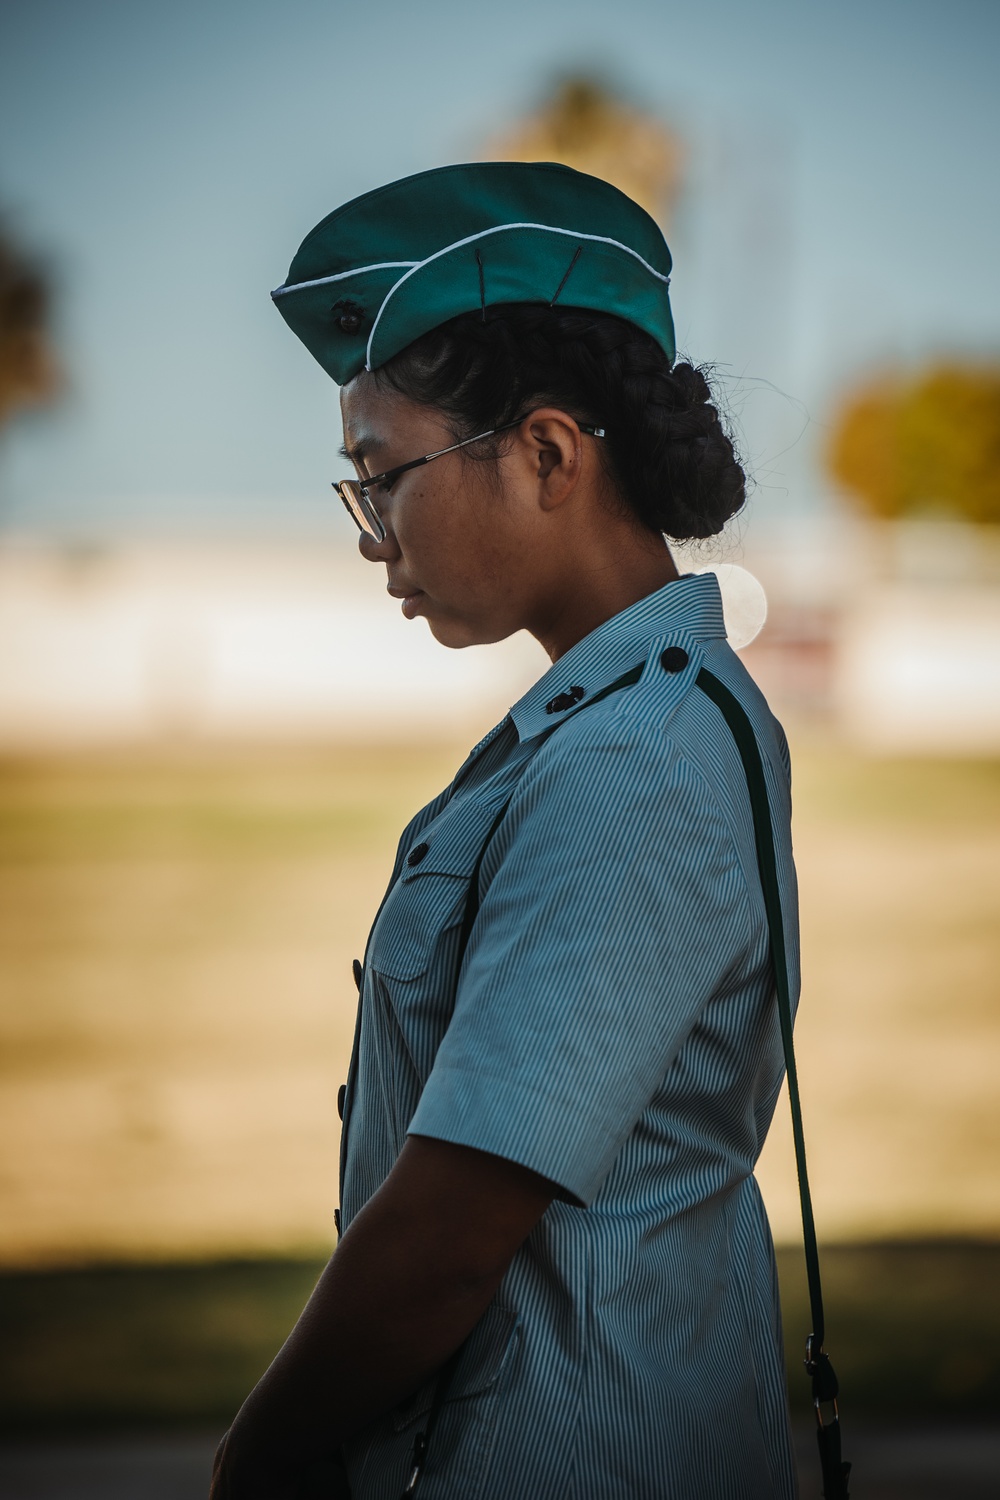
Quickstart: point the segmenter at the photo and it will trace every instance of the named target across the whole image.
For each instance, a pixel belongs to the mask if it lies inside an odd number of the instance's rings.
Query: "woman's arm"
[[[514,1255],[558,1191],[545,1179],[500,1157],[430,1138],[409,1137],[390,1176],[350,1226],[281,1351],[241,1408],[217,1458],[211,1500],[293,1500],[304,1467],[331,1453],[341,1441],[409,1395],[459,1346],[488,1306]]]

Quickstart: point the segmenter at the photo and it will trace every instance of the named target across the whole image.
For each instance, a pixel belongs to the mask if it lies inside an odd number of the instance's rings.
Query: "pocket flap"
[[[427,971],[442,933],[462,920],[470,881],[499,812],[508,798],[501,792],[481,801],[470,797],[448,805],[417,837],[403,860],[398,882],[386,900],[372,936],[370,962],[372,970],[395,979],[414,979]]]
[[[467,1339],[447,1393],[446,1402],[483,1395],[497,1381],[514,1346],[518,1326],[516,1314],[510,1309],[493,1303],[486,1311]],[[436,1376],[424,1384],[409,1400],[396,1408],[393,1419],[396,1431],[401,1431],[429,1412],[437,1382]]]
[[[407,884],[428,875],[470,876],[488,838],[496,816],[506,799],[502,792],[487,799],[478,800],[470,796],[447,805],[437,817],[420,832],[403,861],[400,879]]]

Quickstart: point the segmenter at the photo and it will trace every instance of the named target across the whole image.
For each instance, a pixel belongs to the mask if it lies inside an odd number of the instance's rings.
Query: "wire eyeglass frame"
[[[377,488],[387,488],[404,473],[462,448],[521,425],[530,412],[515,420],[370,477],[332,482],[332,486],[360,531],[373,537],[376,542],[384,541],[386,530],[370,493]],[[579,422],[580,432],[602,439],[606,429]]]

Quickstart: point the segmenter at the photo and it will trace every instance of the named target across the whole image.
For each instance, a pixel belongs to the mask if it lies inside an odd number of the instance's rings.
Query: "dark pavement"
[[[165,1437],[5,1445],[0,1450],[0,1500],[204,1500],[216,1440],[215,1436]],[[943,1426],[930,1423],[908,1428],[852,1425],[844,1444],[855,1466],[851,1500],[997,1500],[1000,1495],[1000,1426]],[[820,1500],[818,1468],[812,1431],[805,1427],[797,1433],[803,1500]]]

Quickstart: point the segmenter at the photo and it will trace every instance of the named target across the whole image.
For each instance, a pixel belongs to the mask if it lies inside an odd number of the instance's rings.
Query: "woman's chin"
[[[428,610],[424,614],[431,633],[438,643],[450,649],[460,649],[470,646],[496,643],[512,632],[489,628],[482,624],[440,615]]]
[[[463,622],[440,618],[436,619],[430,615],[426,615],[427,621],[431,633],[438,643],[450,649],[458,649],[481,643],[474,632]]]

